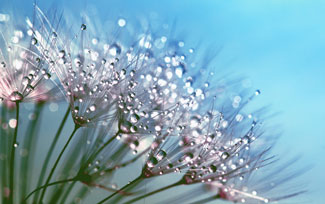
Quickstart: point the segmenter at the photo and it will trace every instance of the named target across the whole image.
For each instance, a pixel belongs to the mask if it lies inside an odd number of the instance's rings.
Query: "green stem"
[[[13,203],[14,195],[14,177],[15,171],[14,167],[15,161],[15,153],[17,142],[18,127],[19,121],[19,102],[16,102],[16,125],[14,133],[14,136],[11,147],[10,162],[10,168],[9,175],[10,173],[9,184],[10,193],[9,196],[9,203]]]
[[[136,157],[125,162],[120,164],[115,165],[114,167],[110,168],[104,170],[105,173],[108,173],[115,170],[119,168],[125,167],[130,164],[135,162],[136,161],[142,156],[146,153],[147,153],[149,149],[147,150],[146,150],[137,155]]]
[[[143,176],[141,175],[135,179],[128,184],[124,186],[119,190],[113,193],[109,196],[105,198],[96,204],[101,204],[107,201],[116,195],[122,192],[127,188],[135,184],[141,180],[142,178],[143,180]]]
[[[35,145],[37,141],[39,128],[37,128],[40,120],[39,119],[44,106],[43,105],[45,104],[41,103],[35,106],[35,110],[34,112],[35,118],[29,122],[27,137],[26,135],[23,142],[22,149],[28,151],[26,155],[21,158],[21,162],[20,167],[21,169],[25,169],[24,171],[20,171],[20,178],[21,184],[19,185],[21,189],[20,193],[21,197],[20,199],[22,199],[26,196],[27,192],[29,189],[32,178],[34,156],[35,154]]]
[[[130,204],[144,198],[155,194],[174,187],[182,184],[181,182],[177,182],[173,184],[167,186],[154,191],[148,193],[138,197],[126,202],[126,203],[123,204]]]
[[[77,182],[78,181],[74,181],[68,188],[64,193],[61,200],[61,203],[65,203],[65,202],[70,194],[70,193]],[[63,190],[63,187],[62,188]]]
[[[83,168],[80,169],[82,169],[86,168],[88,165],[88,164],[92,162],[92,160],[96,158],[101,152],[102,151],[103,151],[105,147],[111,143],[120,133],[119,131],[105,143],[87,160]]]
[[[81,201],[88,195],[89,191],[89,187],[88,186],[86,187],[87,186],[82,186],[82,188],[78,191],[77,195],[77,199],[78,197]],[[73,204],[74,204],[74,202],[70,203]]]
[[[61,151],[53,166],[47,179],[45,185],[49,184],[50,180],[51,179],[58,164],[61,158],[67,147],[71,141],[74,135],[79,128],[81,126],[75,125],[74,129],[65,145]],[[42,201],[46,192],[47,188],[48,187],[45,187],[42,192],[40,199],[40,203],[42,203]]]
[[[66,122],[70,112],[70,107],[68,106],[67,110],[56,133],[56,134],[51,144],[49,151],[48,151],[45,159],[44,162],[37,185],[38,186],[40,186],[43,181],[48,165],[49,162],[55,148],[58,140],[60,136],[64,126]],[[34,198],[33,203],[37,203],[36,202],[38,199],[39,191],[35,194]]]
[[[8,169],[9,164],[8,161],[8,138],[9,137],[7,137],[2,125],[3,125],[6,118],[6,109],[3,103],[1,105],[1,110],[0,127],[0,131],[1,139],[0,137],[1,148],[1,152],[3,155],[3,159],[1,162],[1,185],[1,192],[5,192],[4,191],[4,189],[7,185]],[[1,197],[2,203],[6,203],[8,198],[3,195],[3,193],[2,193]]]
[[[22,202],[22,203],[26,203],[27,199],[31,196],[36,192],[40,190],[49,187],[47,186],[51,186],[64,183],[74,181],[76,181],[76,178],[70,178],[72,179],[67,179],[59,181],[53,182],[54,183],[49,183],[46,185],[41,186],[37,188],[27,195],[23,201]]]

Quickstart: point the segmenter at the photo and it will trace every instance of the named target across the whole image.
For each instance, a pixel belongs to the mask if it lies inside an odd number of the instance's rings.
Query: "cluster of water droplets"
[[[239,184],[242,189],[248,178],[263,165],[267,158],[268,149],[251,147],[261,134],[261,124],[255,115],[245,114],[242,110],[247,103],[256,95],[260,94],[259,89],[251,96],[247,98],[238,94],[232,96],[230,101],[222,97],[227,89],[223,82],[212,87],[209,82],[196,85],[197,75],[191,70],[197,68],[194,58],[195,52],[193,48],[186,49],[184,41],[172,40],[164,36],[156,36],[149,34],[137,34],[132,45],[126,45],[118,40],[107,40],[101,39],[87,29],[87,24],[81,24],[80,29],[70,40],[66,41],[46,22],[47,26],[42,27],[46,32],[31,26],[33,37],[31,42],[42,55],[48,65],[48,70],[35,70],[35,73],[41,73],[44,78],[49,78],[53,72],[59,84],[69,103],[74,121],[79,126],[95,125],[99,122],[112,125],[108,129],[110,136],[115,135],[114,141],[122,143],[132,151],[135,156],[145,153],[146,161],[141,172],[144,177],[151,177],[173,173],[182,173],[182,184],[205,183],[218,183],[227,200],[246,202],[245,195],[236,191]],[[112,168],[110,157],[101,153],[96,159],[88,164],[88,174],[97,173],[100,169],[101,175],[105,174],[105,168]],[[121,28],[127,27],[127,21],[122,18],[117,20],[117,25]],[[25,86],[32,83],[34,75],[27,78],[23,77]],[[268,199],[260,200],[255,191],[250,194],[258,200],[268,202]],[[20,100],[18,92],[13,95],[13,101]],[[42,13],[38,13],[38,18],[43,19]],[[210,78],[214,73],[209,73]]]
[[[53,87],[47,81],[52,77],[39,54],[37,54],[37,50],[30,47],[36,43],[30,30],[19,30],[8,22],[2,25],[1,38],[0,42],[1,46],[0,59],[0,69],[1,73],[0,84],[0,99],[14,102],[29,101],[34,101],[36,102],[46,100],[46,93]]]

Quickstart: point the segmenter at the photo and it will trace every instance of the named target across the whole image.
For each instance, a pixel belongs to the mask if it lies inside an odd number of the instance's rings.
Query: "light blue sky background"
[[[92,5],[96,7],[101,18],[110,15],[130,16],[150,16],[155,13],[167,22],[177,18],[177,28],[189,39],[186,43],[203,42],[203,47],[210,48],[211,44],[224,47],[218,58],[218,67],[237,74],[249,77],[255,87],[261,90],[262,94],[255,102],[258,107],[266,104],[271,106],[271,110],[282,114],[273,119],[274,123],[281,125],[284,132],[278,144],[278,153],[293,155],[300,152],[304,157],[300,160],[300,166],[311,165],[315,166],[303,176],[304,181],[308,181],[309,194],[302,196],[301,203],[325,203],[325,158],[325,46],[325,0],[319,0],[168,0],[111,0],[81,1],[73,0],[59,3],[59,8],[64,7],[71,11],[78,11]],[[49,8],[50,3],[39,1],[40,7]],[[30,1],[26,1],[30,9]]]

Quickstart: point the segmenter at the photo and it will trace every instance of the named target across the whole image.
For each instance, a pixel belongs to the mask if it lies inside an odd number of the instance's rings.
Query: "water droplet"
[[[29,84],[30,84],[30,79],[27,77],[23,77],[22,82],[23,85],[26,86]]]
[[[137,123],[140,118],[137,114],[132,114],[130,118],[130,122],[134,124],[135,123]]]
[[[119,127],[120,131],[126,133],[130,133],[130,129],[132,125],[130,122],[126,121],[122,121],[119,125]]]
[[[96,105],[91,105],[89,108],[90,111],[93,112],[96,110]]]
[[[81,30],[86,30],[86,28],[87,28],[85,24],[82,24],[81,26]]]
[[[241,122],[243,119],[243,115],[239,114],[237,114],[235,118],[236,118],[236,121]]]
[[[138,132],[137,131],[137,127],[135,126],[131,126],[130,130],[131,132],[132,133]]]
[[[59,57],[61,58],[65,57],[66,53],[65,54],[65,50],[61,50],[60,52],[59,50]]]
[[[175,73],[178,78],[182,78],[184,71],[185,73],[185,68],[182,66],[180,66],[175,69]]]
[[[16,148],[20,145],[17,143],[15,143],[14,146]]]
[[[184,157],[185,161],[189,162],[190,161],[194,158],[194,157],[193,153],[189,152],[185,154]]]
[[[131,149],[135,149],[139,146],[139,142],[140,141],[136,140],[134,141],[129,145]]]
[[[216,172],[217,168],[216,166],[212,164],[211,166],[210,164],[209,171],[211,173],[212,173]]]
[[[159,160],[159,161],[166,157],[167,155],[167,154],[164,150],[160,150],[156,156],[157,160]]]
[[[17,120],[15,119],[10,119],[8,123],[9,127],[13,129],[14,128],[16,128],[17,122]]]
[[[121,54],[121,48],[118,44],[114,43],[114,44],[110,46],[109,53],[113,56],[115,56]]]
[[[56,32],[52,32],[52,38],[57,38],[57,33]]]
[[[48,73],[46,73],[42,76],[44,76],[44,79],[50,79],[51,75]]]
[[[255,95],[260,95],[261,91],[260,93],[260,90],[256,90],[255,93]]]
[[[31,40],[31,44],[34,45],[36,45],[38,41],[37,40],[36,38],[32,38]]]
[[[198,127],[200,122],[200,120],[198,116],[193,116],[192,118],[191,116],[190,123],[190,127],[193,128]]]
[[[149,168],[153,168],[154,166],[158,164],[158,160],[154,157],[150,157],[148,161],[147,160],[147,165]]]
[[[1,68],[5,68],[6,66],[5,62],[1,62],[0,65]]]
[[[12,93],[9,98],[12,102],[18,102],[22,100],[23,98],[23,96],[20,92],[16,91]]]
[[[221,155],[221,159],[225,160],[230,156],[228,152],[223,152]]]
[[[118,25],[121,27],[124,27],[126,24],[126,20],[122,18],[121,17],[118,21]]]
[[[244,144],[249,144],[251,141],[250,137],[246,135],[246,136],[243,137],[242,140]]]

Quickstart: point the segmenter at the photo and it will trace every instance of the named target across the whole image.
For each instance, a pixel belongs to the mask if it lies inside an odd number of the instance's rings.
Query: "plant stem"
[[[148,149],[144,151],[139,154],[134,158],[127,161],[123,163],[115,165],[114,167],[103,170],[106,172],[104,173],[108,173],[117,169],[120,168],[124,167],[130,164],[135,162],[136,161],[142,156],[146,153],[148,152],[149,148]]]
[[[9,184],[10,193],[9,196],[9,203],[13,203],[14,195],[14,177],[15,171],[14,167],[15,161],[15,153],[17,142],[18,127],[19,121],[19,102],[16,102],[16,125],[14,133],[14,136],[11,147],[10,162],[10,168],[9,175],[10,173]]]
[[[45,186],[48,184],[49,184],[50,180],[51,179],[58,164],[61,158],[67,147],[71,141],[73,137],[76,132],[80,127],[81,126],[75,125],[74,129],[65,145],[61,151],[53,166],[49,175],[46,181]],[[47,188],[48,187],[45,187],[42,192],[40,199],[40,203],[42,203],[42,201],[46,192]]]
[[[60,198],[61,202],[61,203],[65,203],[65,202],[70,194],[72,190],[77,182],[77,180],[75,181],[71,184],[70,184],[68,188],[64,193],[61,199]],[[63,187],[62,188],[63,190]]]
[[[41,186],[35,189],[25,197],[25,198],[22,202],[22,203],[26,203],[27,200],[31,195],[40,190],[49,187],[47,186],[51,186],[64,183],[74,181],[76,181],[76,178],[70,178],[72,179],[67,179],[59,181],[53,182],[54,183],[49,183],[46,185]]]
[[[45,159],[44,162],[37,185],[38,186],[40,186],[43,181],[48,165],[49,162],[55,148],[58,140],[60,136],[64,126],[66,122],[70,112],[70,108],[69,105],[64,116],[59,127],[53,140],[50,147],[49,151],[48,151]],[[38,198],[39,192],[37,192],[34,197],[33,203],[37,203],[36,202]]]
[[[2,103],[0,107],[1,107],[0,130],[1,139],[0,137],[1,151],[2,155],[3,153],[3,158],[1,166],[1,189],[0,187],[1,192],[4,192],[4,190],[7,185],[8,181],[7,182],[8,173],[8,169],[9,163],[8,158],[9,154],[8,153],[8,149],[9,143],[7,135],[3,129],[3,125],[6,119],[6,109],[4,104]],[[8,197],[7,197],[2,194],[1,197],[2,203],[4,203],[8,202]]]
[[[119,130],[117,133],[106,142],[92,155],[90,157],[85,163],[84,167],[82,169],[86,168],[91,161],[92,163],[92,160],[96,158],[106,146],[110,144],[120,133]]]
[[[20,179],[21,183],[19,184],[20,188],[20,200],[24,198],[29,190],[30,185],[33,175],[32,176],[33,168],[33,164],[35,152],[35,145],[37,141],[39,128],[37,128],[39,124],[39,119],[43,109],[44,105],[43,103],[38,103],[40,104],[36,104],[35,108],[34,113],[35,118],[29,122],[27,133],[27,137],[25,137],[22,146],[23,150],[24,150],[28,151],[27,155],[23,155],[21,158],[20,168],[25,169],[24,171],[20,171]]]
[[[163,191],[168,189],[182,184],[181,182],[177,182],[173,184],[167,186],[154,191],[148,193],[138,197],[126,202],[126,203],[123,204],[130,204],[144,198],[152,195]]]
[[[123,191],[127,188],[135,184],[141,180],[142,178],[143,180],[143,176],[141,175],[135,179],[128,184],[124,186],[119,190],[113,193],[109,196],[105,198],[96,204],[101,204],[107,201],[116,195]]]

